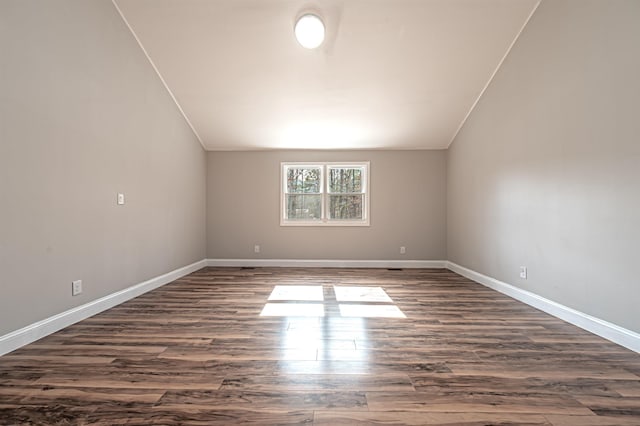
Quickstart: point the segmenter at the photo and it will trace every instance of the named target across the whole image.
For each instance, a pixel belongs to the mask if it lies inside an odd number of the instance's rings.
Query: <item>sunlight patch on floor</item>
[[[324,301],[323,286],[305,286],[293,285],[289,286],[285,285],[276,285],[268,299],[270,301]]]
[[[315,303],[267,303],[264,307],[260,315],[261,316],[290,317],[323,317],[325,314],[323,304]]]
[[[348,286],[333,286],[337,302],[380,302],[393,303],[393,301],[381,287],[370,287]]]
[[[334,316],[336,301],[338,306],[341,318],[406,318],[405,314],[397,307],[382,287],[376,286],[332,286],[335,297],[335,302],[330,296],[328,300],[324,299],[323,285],[277,285],[273,289],[260,315],[264,317],[325,317],[325,306],[330,314]],[[303,303],[305,302],[322,302],[320,303]]]

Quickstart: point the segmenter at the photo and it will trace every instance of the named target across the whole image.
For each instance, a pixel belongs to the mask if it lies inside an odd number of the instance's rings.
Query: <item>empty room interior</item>
[[[0,425],[209,425],[213,424],[416,425],[640,425],[640,281],[635,271],[640,255],[640,0],[0,0]]]

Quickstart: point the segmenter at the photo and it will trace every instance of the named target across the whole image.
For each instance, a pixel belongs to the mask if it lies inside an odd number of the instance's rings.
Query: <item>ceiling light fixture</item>
[[[325,34],[325,28],[323,22],[317,15],[311,14],[305,14],[297,20],[294,30],[296,38],[300,45],[308,49],[314,49],[321,45],[324,40]]]

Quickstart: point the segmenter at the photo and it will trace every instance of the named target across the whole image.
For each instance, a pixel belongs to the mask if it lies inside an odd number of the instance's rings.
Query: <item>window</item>
[[[358,162],[356,163],[282,163],[281,178],[281,225],[288,226],[369,226],[369,162]]]

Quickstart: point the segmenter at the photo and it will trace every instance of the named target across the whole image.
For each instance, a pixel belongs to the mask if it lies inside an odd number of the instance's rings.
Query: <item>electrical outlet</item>
[[[76,281],[72,281],[72,296],[76,296],[82,293],[82,280],[74,280]]]
[[[260,253],[260,245],[254,245],[254,253]]]
[[[120,205],[124,205],[125,203],[125,198],[123,193],[118,193],[117,196],[117,204]]]
[[[521,279],[527,279],[527,267],[523,266],[521,266],[520,269],[520,273],[519,275]]]
[[[405,246],[401,246],[400,249],[400,254],[405,254],[406,252],[406,248]]]

